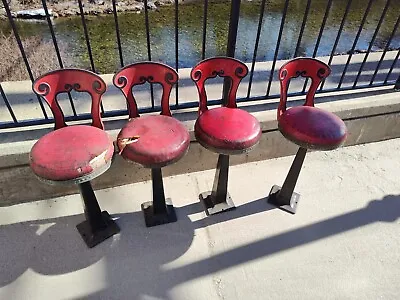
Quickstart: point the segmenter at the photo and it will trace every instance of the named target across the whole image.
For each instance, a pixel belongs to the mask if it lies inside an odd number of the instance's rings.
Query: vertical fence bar
[[[294,57],[297,57],[299,47],[300,47],[301,42],[308,16],[311,4],[311,0],[308,0],[306,5],[306,9],[305,10],[303,19],[300,31],[297,43],[295,50]]]
[[[326,8],[325,13],[321,26],[319,33],[313,53],[312,57],[314,57],[315,58],[319,48],[320,43],[322,36],[324,30],[326,25],[327,19],[329,15],[332,4],[332,0],[329,0]]]
[[[34,81],[34,78],[24,49],[18,32],[16,26],[16,25],[12,17],[10,9],[6,0],[2,0],[4,9],[6,10],[7,17],[9,21],[12,28],[13,33],[16,40],[22,57],[28,73],[29,77],[32,82]],[[41,109],[44,117],[47,121],[48,117],[41,99],[39,96],[36,96]]]
[[[2,87],[1,82],[0,85],[0,93],[2,97],[3,98],[7,108],[12,118],[14,123],[18,123],[18,121],[12,109],[10,104]]]
[[[386,84],[391,74],[398,59],[400,55],[400,49],[399,49],[395,58],[393,61],[393,62],[387,75],[385,79],[384,84]],[[398,83],[400,79],[398,78],[396,82],[396,84]]]
[[[253,77],[254,75],[254,71],[257,54],[262,26],[263,19],[266,1],[267,0],[262,0],[262,2],[260,6],[260,14],[257,31],[254,49],[250,74],[248,89],[247,94],[247,99],[249,99],[251,90]]]
[[[115,25],[117,42],[118,47],[118,51],[120,60],[120,64],[121,68],[124,67],[124,63],[123,58],[122,49],[120,36],[120,32],[118,19],[117,12],[116,4],[116,0],[112,0],[112,2],[113,12]]]
[[[151,54],[150,35],[149,23],[148,10],[148,1],[146,0],[144,0],[144,7],[145,15],[144,13],[145,20],[146,34],[147,44],[148,60],[151,61],[152,59]],[[155,106],[154,99],[154,95],[153,84],[151,83],[150,82],[151,100],[151,105],[153,110]]]
[[[208,0],[204,0],[204,4],[203,21],[203,29],[202,44],[202,48],[201,59],[203,60],[205,59],[206,43],[207,24],[208,4]]]
[[[231,0],[231,6],[230,19],[228,37],[227,46],[227,50],[226,55],[233,58],[235,55],[236,42],[237,38],[238,26],[240,12],[240,8],[241,0]]]
[[[178,28],[179,23],[178,6],[178,0],[175,0],[175,68],[178,73],[179,63],[179,53],[178,48],[179,44],[178,35],[179,35]],[[178,105],[178,95],[179,81],[178,81],[175,86],[176,92],[176,105]]]
[[[234,58],[235,54],[236,43],[237,37],[238,27],[240,12],[240,8],[241,0],[231,0],[231,6],[230,17],[228,37],[227,43],[227,47],[226,56]],[[224,81],[223,92],[223,104],[226,104],[228,96],[230,84],[231,84],[230,80],[226,77]]]
[[[377,35],[379,31],[384,18],[388,9],[390,5],[391,0],[388,0],[384,8],[381,16],[378,23],[370,43],[361,65],[356,77],[356,78],[353,84],[353,88],[355,88],[358,82],[359,78],[361,74],[365,64],[368,58],[373,45],[375,41]]]
[[[337,35],[333,46],[332,49],[328,63],[328,65],[331,65],[335,51],[336,51],[338,43],[340,39],[343,28],[347,18],[348,12],[350,11],[351,3],[352,5],[352,0],[348,0],[342,20],[338,30],[338,34]],[[325,80],[322,81],[324,82],[322,82],[319,90],[321,91],[322,90],[325,83]]]
[[[79,8],[79,10],[81,17],[83,29],[83,32],[85,36],[86,46],[88,51],[91,69],[92,69],[92,72],[96,73],[96,69],[94,66],[93,56],[92,52],[92,48],[90,45],[89,34],[87,30],[86,22],[83,10],[82,0],[78,0]],[[100,103],[101,113],[102,114],[104,114],[104,110],[103,103]]]
[[[42,5],[45,12],[46,18],[51,35],[53,43],[56,53],[57,58],[59,63],[60,68],[64,68],[60,53],[57,41],[56,40],[54,31],[49,14],[47,5],[46,0],[42,0]]]
[[[49,14],[47,5],[46,0],[42,0],[42,5],[45,12],[46,18],[51,35],[56,54],[59,64],[60,68],[64,69],[64,66],[61,57],[57,41],[55,35],[53,26],[50,18],[50,14]],[[73,101],[71,94],[68,91],[68,96],[72,111],[74,116],[77,116],[76,110]]]
[[[279,51],[280,43],[282,36],[283,31],[286,17],[287,12],[289,3],[289,0],[286,0],[284,6],[282,14],[282,18],[279,31],[276,47],[274,55],[273,63],[271,68],[268,85],[266,93],[266,97],[270,96],[269,95],[272,82],[273,78],[273,75]]]
[[[350,62],[354,51],[361,33],[366,20],[372,4],[373,0],[369,0],[368,4],[366,9],[362,20],[358,31],[349,54],[344,70],[341,77],[337,88],[340,89],[342,85],[345,75],[347,71],[348,66]]]
[[[145,15],[144,13],[145,21],[146,38],[147,44],[147,48],[148,60],[150,61],[152,60],[151,53],[150,35],[149,23],[148,12],[148,1],[146,0],[144,0],[144,7]]]
[[[87,47],[89,57],[91,65],[91,70],[96,73],[96,71],[93,59],[92,51],[89,38],[88,32],[84,15],[82,0],[78,0],[79,7],[81,19],[83,27],[85,39]],[[104,114],[104,108],[102,102],[100,105],[101,109],[101,113]]]
[[[328,18],[332,3],[332,0],[329,0],[326,8],[325,13],[321,26],[314,50],[312,56],[314,58],[315,58],[318,51],[319,47],[323,32],[325,28],[327,19]],[[304,93],[306,89],[308,82],[308,78],[306,78],[303,88],[302,93]]]
[[[384,48],[383,52],[376,68],[369,84],[370,85],[372,85],[376,77],[380,67],[391,43],[393,38],[395,35],[400,22],[400,14],[399,17],[398,17],[393,30]]]
[[[88,33],[83,9],[82,0],[78,0],[79,7],[81,19],[83,27],[85,39],[86,44],[89,57],[91,66],[91,70],[94,72],[96,72],[96,71],[93,59],[92,51],[91,47]]]

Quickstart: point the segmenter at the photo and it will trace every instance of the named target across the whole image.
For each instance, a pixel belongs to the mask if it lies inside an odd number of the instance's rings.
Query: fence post
[[[240,9],[241,0],[231,0],[231,5],[230,18],[228,36],[226,56],[234,58],[233,57],[235,56],[235,52],[237,36],[239,19]],[[229,78],[225,78],[224,82],[223,91],[223,104],[226,104],[227,102],[228,95],[231,82],[230,82]]]

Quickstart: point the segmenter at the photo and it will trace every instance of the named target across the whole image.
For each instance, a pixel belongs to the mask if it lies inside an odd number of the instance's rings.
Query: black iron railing
[[[396,89],[400,89],[400,77],[393,74],[399,59],[400,49],[394,49],[398,52],[391,61],[384,80],[376,80],[378,73],[382,76],[381,67],[388,51],[393,50],[391,46],[392,40],[396,37],[400,19],[399,15],[393,27],[379,59],[375,64],[371,78],[367,84],[359,84],[367,62],[380,29],[391,6],[397,0],[390,0],[386,1],[367,49],[354,80],[348,85],[343,85],[360,37],[366,24],[369,20],[370,11],[374,0],[369,0],[366,6],[356,34],[354,40],[348,42],[352,45],[348,53],[342,72],[335,75],[339,78],[337,86],[326,87],[324,81],[319,89],[318,93],[381,86],[394,85]],[[282,17],[279,28],[271,28],[278,32],[276,44],[272,61],[267,71],[268,75],[265,79],[265,94],[252,96],[252,91],[254,83],[255,68],[262,38],[261,34],[265,17],[266,0],[261,0],[259,13],[258,24],[249,69],[247,92],[244,97],[240,97],[238,101],[247,101],[279,98],[279,94],[271,92],[277,70],[278,58],[286,24],[286,18],[291,0],[282,0]],[[17,118],[13,108],[13,104],[8,99],[7,94],[0,82],[0,94],[12,121],[0,120],[0,128],[8,128],[52,123],[52,119],[48,115],[41,98],[37,96],[37,102],[42,114],[42,118],[32,119]],[[236,42],[238,37],[238,26],[240,18],[241,0],[231,0],[229,28],[226,38],[227,42],[226,56],[235,57]],[[34,77],[19,33],[11,12],[8,0],[2,0],[4,9],[30,80],[34,81]],[[304,0],[302,8],[303,13],[298,31],[299,33],[295,44],[293,57],[301,55],[300,49],[304,36],[307,20],[312,17],[309,10],[314,0]],[[337,48],[354,1],[348,0],[343,12],[327,63],[331,64],[337,53]],[[78,5],[90,67],[93,72],[97,72],[82,1],[78,0]],[[170,20],[174,25],[174,44],[175,70],[179,68],[179,58],[186,54],[179,50],[179,9],[178,0],[174,1],[174,20]],[[118,51],[119,65],[122,68],[125,64],[119,20],[116,0],[112,0],[112,10],[115,27],[116,38],[115,45]],[[63,61],[46,0],[42,0],[42,5],[46,15],[46,19],[59,67],[64,68]],[[199,59],[206,59],[207,37],[207,23],[210,4],[208,0],[203,0],[201,49]],[[334,0],[327,0],[324,14],[312,54],[313,58],[317,56]],[[147,59],[152,61],[152,53],[148,1],[144,0],[144,6],[143,21],[145,26]],[[197,99],[181,103],[179,99],[179,86],[177,84],[173,109],[196,107],[198,103]],[[72,111],[72,115],[67,117],[67,121],[88,119],[89,114],[78,114],[71,95],[69,94],[69,101]],[[104,117],[125,116],[128,112],[122,106],[120,110],[105,110],[102,105],[101,110]],[[150,112],[160,110],[155,104],[153,86],[150,86],[151,106],[141,108],[141,112]],[[289,93],[289,95],[299,95],[304,94],[307,86],[306,80],[304,86],[297,91]],[[220,104],[222,99],[212,100],[210,104]],[[225,95],[229,83],[225,82],[224,90]]]

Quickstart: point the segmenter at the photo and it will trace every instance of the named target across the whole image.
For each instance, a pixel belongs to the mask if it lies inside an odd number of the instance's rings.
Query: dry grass
[[[23,44],[24,49],[33,74],[34,78],[49,71],[59,68],[59,65],[53,43],[44,41],[40,37],[36,36],[24,39]],[[0,82],[7,81],[29,80],[29,75],[15,39],[12,35],[10,36],[0,35],[0,43],[2,50],[2,54],[0,58]],[[70,59],[66,54],[65,46],[59,43],[60,52],[64,65],[69,65]]]

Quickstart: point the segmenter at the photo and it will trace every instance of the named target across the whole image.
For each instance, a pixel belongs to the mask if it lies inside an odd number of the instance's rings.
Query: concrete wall
[[[332,111],[344,120],[349,130],[349,136],[344,146],[383,140],[393,138],[400,137],[400,93],[394,91],[392,87],[368,89],[348,92],[325,94],[316,98],[316,106]],[[28,164],[28,154],[35,141],[52,128],[45,128],[37,127],[28,131],[24,129],[18,129],[8,130],[0,133],[2,144],[0,144],[0,202],[1,206],[59,196],[78,192],[77,187],[72,185],[49,185],[38,180],[31,171]],[[254,102],[240,105],[245,109],[254,114],[262,124],[263,133],[260,144],[253,151],[246,155],[239,155],[231,158],[231,164],[237,164],[274,158],[294,154],[297,149],[295,145],[285,140],[277,129],[276,114],[277,103]],[[193,127],[197,114],[196,110],[186,110],[173,115],[183,122],[191,133],[191,143],[189,152],[180,162],[162,169],[164,176],[194,172],[202,170],[216,168],[217,155],[201,147],[194,138]],[[117,156],[109,170],[104,174],[92,182],[96,189],[148,180],[150,176],[150,170],[133,163],[129,163]],[[125,120],[110,120],[106,122],[106,130],[115,137]],[[291,106],[303,103],[303,97],[290,99]],[[265,176],[271,176],[266,169]],[[211,187],[213,178],[209,178]]]

